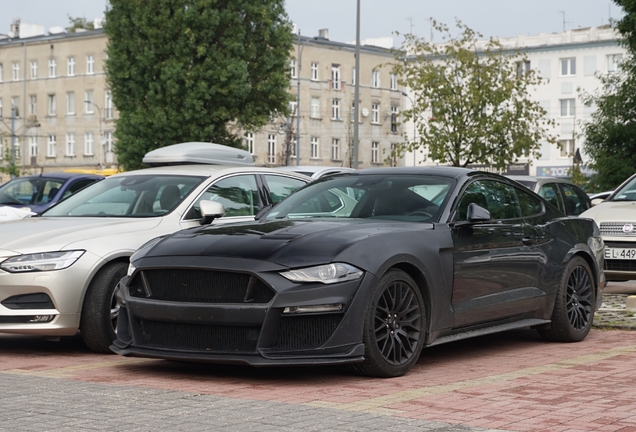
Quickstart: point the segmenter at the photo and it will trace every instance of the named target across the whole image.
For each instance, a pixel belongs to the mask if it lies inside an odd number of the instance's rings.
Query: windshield
[[[433,176],[413,175],[342,175],[335,177],[326,177],[301,189],[274,207],[266,217],[269,220],[277,219],[316,218],[372,218],[419,222],[438,222],[443,204],[456,184],[451,178]]]
[[[41,177],[31,177],[29,178],[15,179],[0,187],[0,205],[24,205],[45,204],[52,200],[65,181],[65,179]]]
[[[610,201],[636,201],[636,175],[626,184],[623,187],[616,191]]]
[[[194,176],[159,175],[123,175],[105,179],[84,189],[43,213],[44,216],[113,217],[152,217],[164,215],[173,210],[177,205],[204,177]]]

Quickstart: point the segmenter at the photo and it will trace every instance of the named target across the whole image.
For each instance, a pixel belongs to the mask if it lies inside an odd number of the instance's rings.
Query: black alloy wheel
[[[397,270],[392,270],[386,273],[376,287],[373,298],[368,307],[366,315],[363,338],[365,345],[365,361],[361,363],[352,365],[353,369],[362,374],[380,377],[391,377],[400,376],[408,372],[418,360],[424,341],[426,324],[424,303],[421,292],[411,277],[403,271]]]
[[[566,294],[567,312],[569,321],[573,328],[578,331],[582,331],[586,329],[592,320],[593,312],[593,306],[592,302],[593,294],[593,286],[591,278],[589,274],[583,267],[580,266],[575,268],[568,278]]]

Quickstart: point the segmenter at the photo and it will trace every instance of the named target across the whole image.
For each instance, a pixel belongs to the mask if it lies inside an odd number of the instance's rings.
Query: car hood
[[[605,201],[589,209],[579,216],[593,219],[600,226],[600,222],[627,222],[636,223],[636,201]]]
[[[17,221],[11,221],[0,223],[0,249],[18,254],[58,250],[73,247],[84,248],[83,244],[94,239],[103,238],[105,242],[109,242],[108,238],[117,235],[145,231],[155,228],[160,222],[160,218],[133,219],[113,218],[59,217],[32,217]]]
[[[143,258],[167,256],[211,256],[266,260],[282,265],[293,267],[331,262],[342,252],[353,245],[360,246],[361,242],[372,237],[402,233],[407,235],[415,229],[432,229],[432,224],[398,222],[384,221],[380,222],[363,219],[348,219],[346,220],[290,220],[240,223],[183,230],[164,239],[143,254]]]

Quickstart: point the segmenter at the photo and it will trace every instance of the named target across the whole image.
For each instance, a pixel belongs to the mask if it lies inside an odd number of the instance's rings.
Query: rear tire
[[[583,258],[576,256],[566,266],[556,298],[550,326],[548,329],[539,329],[538,331],[541,337],[548,341],[571,342],[577,342],[583,340],[590,331],[593,320],[595,300],[595,291],[594,280],[589,266]]]
[[[105,266],[96,274],[90,284],[85,297],[81,313],[80,330],[83,341],[91,351],[102,353],[111,353],[110,346],[116,338],[116,323],[118,312],[117,301],[114,294],[118,283],[126,273],[128,264],[120,262],[115,262]]]
[[[404,375],[416,364],[423,346],[426,330],[426,321],[424,301],[421,292],[412,278],[402,270],[390,270],[383,276],[375,287],[371,299],[366,309],[363,333],[363,341],[365,345],[365,360],[361,363],[352,364],[351,368],[359,374],[378,377],[395,377]]]

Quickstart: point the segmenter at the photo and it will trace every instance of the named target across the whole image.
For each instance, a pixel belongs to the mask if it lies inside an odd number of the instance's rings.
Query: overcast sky
[[[412,32],[421,37],[430,38],[429,17],[450,25],[457,18],[486,37],[493,36],[508,37],[520,34],[537,34],[543,32],[560,32],[564,30],[607,24],[610,18],[621,18],[622,10],[611,0],[394,0],[361,0],[361,39],[391,36],[396,31],[403,33]],[[20,18],[25,23],[42,24],[46,30],[53,26],[69,26],[68,16],[91,19],[102,16],[108,0],[0,0],[0,33],[8,33],[12,18]],[[356,14],[356,0],[285,0],[289,16],[305,36],[316,36],[319,29],[329,28],[329,38],[335,41],[346,42],[355,40]]]

